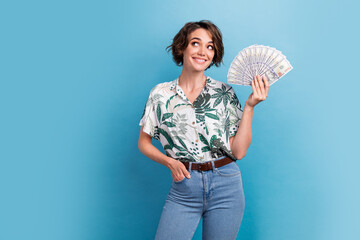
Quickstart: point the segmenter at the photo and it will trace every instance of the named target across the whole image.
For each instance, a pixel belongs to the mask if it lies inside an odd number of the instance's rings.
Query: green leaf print
[[[219,117],[217,115],[210,113],[205,113],[205,117],[206,116],[213,119],[218,120],[219,120]]]
[[[232,155],[231,151],[229,151],[224,144],[220,138],[218,139],[214,139],[213,144],[213,148],[211,150],[211,154],[213,158],[226,155],[227,156],[234,160],[236,160],[236,158]]]
[[[222,130],[220,129],[222,129],[220,125],[216,122],[212,124],[217,128],[214,128],[214,132],[215,130],[221,138],[222,136]]]
[[[218,139],[217,138],[217,136],[215,135],[213,135],[210,140],[210,147],[213,148],[214,140]]]
[[[173,116],[173,113],[164,113],[163,116],[162,121],[164,121],[169,118]]]
[[[205,137],[200,133],[199,132],[199,136],[201,143],[202,141],[205,145],[209,146],[209,144]]]
[[[183,140],[178,136],[176,136],[176,137],[182,146],[186,149],[187,149],[187,147]]]
[[[182,147],[175,144],[174,143],[174,147],[179,150],[181,151],[185,151],[187,150]]]
[[[198,121],[199,122],[205,122],[205,116],[204,115],[196,114],[196,118]]]
[[[223,101],[225,108],[227,105],[228,101],[230,101],[232,97],[232,95],[230,91],[232,88],[231,86],[227,91],[224,84],[223,83],[221,88],[217,88],[213,89],[218,93],[212,95],[211,97],[216,99],[214,103],[213,108],[214,108],[218,105]]]
[[[167,132],[161,128],[158,128],[159,133],[163,135],[167,140],[169,144],[171,147],[171,149],[174,145],[174,142],[173,141]]]
[[[213,106],[215,107],[221,103],[222,99],[221,94],[215,101]],[[215,98],[215,95],[214,96]]]
[[[228,96],[223,98],[224,104],[224,106],[227,106],[228,102],[229,100],[230,102],[229,97],[230,99],[229,95],[225,95]]]
[[[203,147],[201,148],[202,152],[206,152],[210,151],[210,147],[208,146]]]
[[[171,151],[172,147],[168,144],[167,143],[164,147],[164,150],[170,149]]]
[[[163,122],[163,124],[164,124],[168,127],[174,127],[177,126],[173,123],[169,122]]]
[[[180,152],[176,152],[176,156],[186,156],[188,154],[186,153]]]
[[[232,104],[237,108],[242,111],[241,105],[235,93],[233,93],[232,98],[230,102],[230,104]]]
[[[204,108],[207,103],[209,103],[210,99],[211,99],[211,95],[208,93],[201,93],[194,102],[193,104],[195,108]]]
[[[207,93],[202,93],[202,94],[198,96],[198,97],[194,102],[193,104],[195,108],[195,112],[198,116],[198,114],[203,114],[203,113],[216,110],[217,109],[210,108],[210,103],[211,95]]]
[[[157,105],[157,110],[156,110],[158,121],[161,122],[161,111],[160,104]]]
[[[164,96],[158,93],[156,94],[154,94],[152,100],[154,102],[158,102],[160,98],[161,98]]]
[[[227,142],[229,137],[230,131],[230,121],[228,116],[226,119],[225,126],[226,140]]]
[[[168,106],[170,102],[176,95],[171,96],[167,101],[166,104],[166,108],[168,111]]]
[[[191,104],[178,104],[176,105],[175,105],[174,109],[181,106],[185,105],[186,106]]]

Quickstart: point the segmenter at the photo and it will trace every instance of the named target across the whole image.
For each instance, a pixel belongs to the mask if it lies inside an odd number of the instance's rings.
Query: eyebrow
[[[190,41],[194,39],[196,39],[202,41],[200,38],[196,37],[195,37],[190,40]],[[208,43],[213,43],[213,41],[209,41]]]

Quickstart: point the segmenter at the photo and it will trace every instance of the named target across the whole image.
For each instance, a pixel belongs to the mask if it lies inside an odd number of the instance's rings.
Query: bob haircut
[[[210,32],[212,39],[214,43],[214,57],[211,64],[206,68],[209,69],[213,65],[219,67],[221,63],[223,63],[224,48],[222,40],[222,36],[221,32],[217,26],[208,20],[202,20],[198,22],[189,22],[184,25],[181,29],[175,36],[171,45],[165,48],[168,52],[171,50],[173,57],[174,62],[179,66],[183,66],[183,52],[187,47],[189,43],[188,37],[191,33],[197,29],[202,28]]]

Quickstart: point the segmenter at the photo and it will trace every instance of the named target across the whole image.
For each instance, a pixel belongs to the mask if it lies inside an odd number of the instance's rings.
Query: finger
[[[175,179],[173,180],[177,182],[183,180],[185,177],[183,174],[181,177]]]
[[[268,96],[269,86],[269,82],[266,76],[264,74],[263,78],[265,85],[265,90],[266,98]]]
[[[185,165],[182,172],[185,177],[190,178],[191,176],[189,172],[185,167]]]
[[[259,87],[258,85],[257,76],[255,76],[254,79],[254,83],[253,83],[254,85],[254,89],[253,90],[255,99],[256,97],[257,99],[260,93]]]
[[[259,75],[257,79],[258,79],[258,80],[260,91],[261,95],[260,96],[262,100],[263,98],[265,94],[265,92],[264,83],[261,77]]]
[[[266,79],[265,81],[266,77],[265,76],[261,76],[263,77],[260,77],[261,86],[262,90],[262,98],[260,99],[264,100],[266,99],[268,91],[268,89],[266,85]]]
[[[180,173],[173,174],[173,177],[174,181],[178,181],[182,180],[185,176],[182,172],[178,172]]]
[[[258,81],[256,77],[255,76],[254,83],[255,90],[254,95],[254,96],[257,101],[260,95],[260,91]]]
[[[253,96],[255,96],[256,92],[255,79],[251,81],[251,85],[253,92]]]
[[[183,179],[185,177],[184,172],[185,170],[186,172],[186,168],[185,167],[182,163],[178,162],[178,163],[171,172],[172,178],[173,176],[174,181],[179,181]]]

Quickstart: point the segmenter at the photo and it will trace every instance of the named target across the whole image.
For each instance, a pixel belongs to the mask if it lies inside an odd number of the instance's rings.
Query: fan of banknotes
[[[234,59],[229,69],[227,77],[229,83],[241,85],[246,85],[251,86],[251,82],[257,74],[261,76],[265,75],[268,78],[270,86],[271,85],[282,77],[291,70],[293,69],[290,63],[282,53],[278,50],[274,48],[266,46],[256,44],[243,49],[239,53]]]

